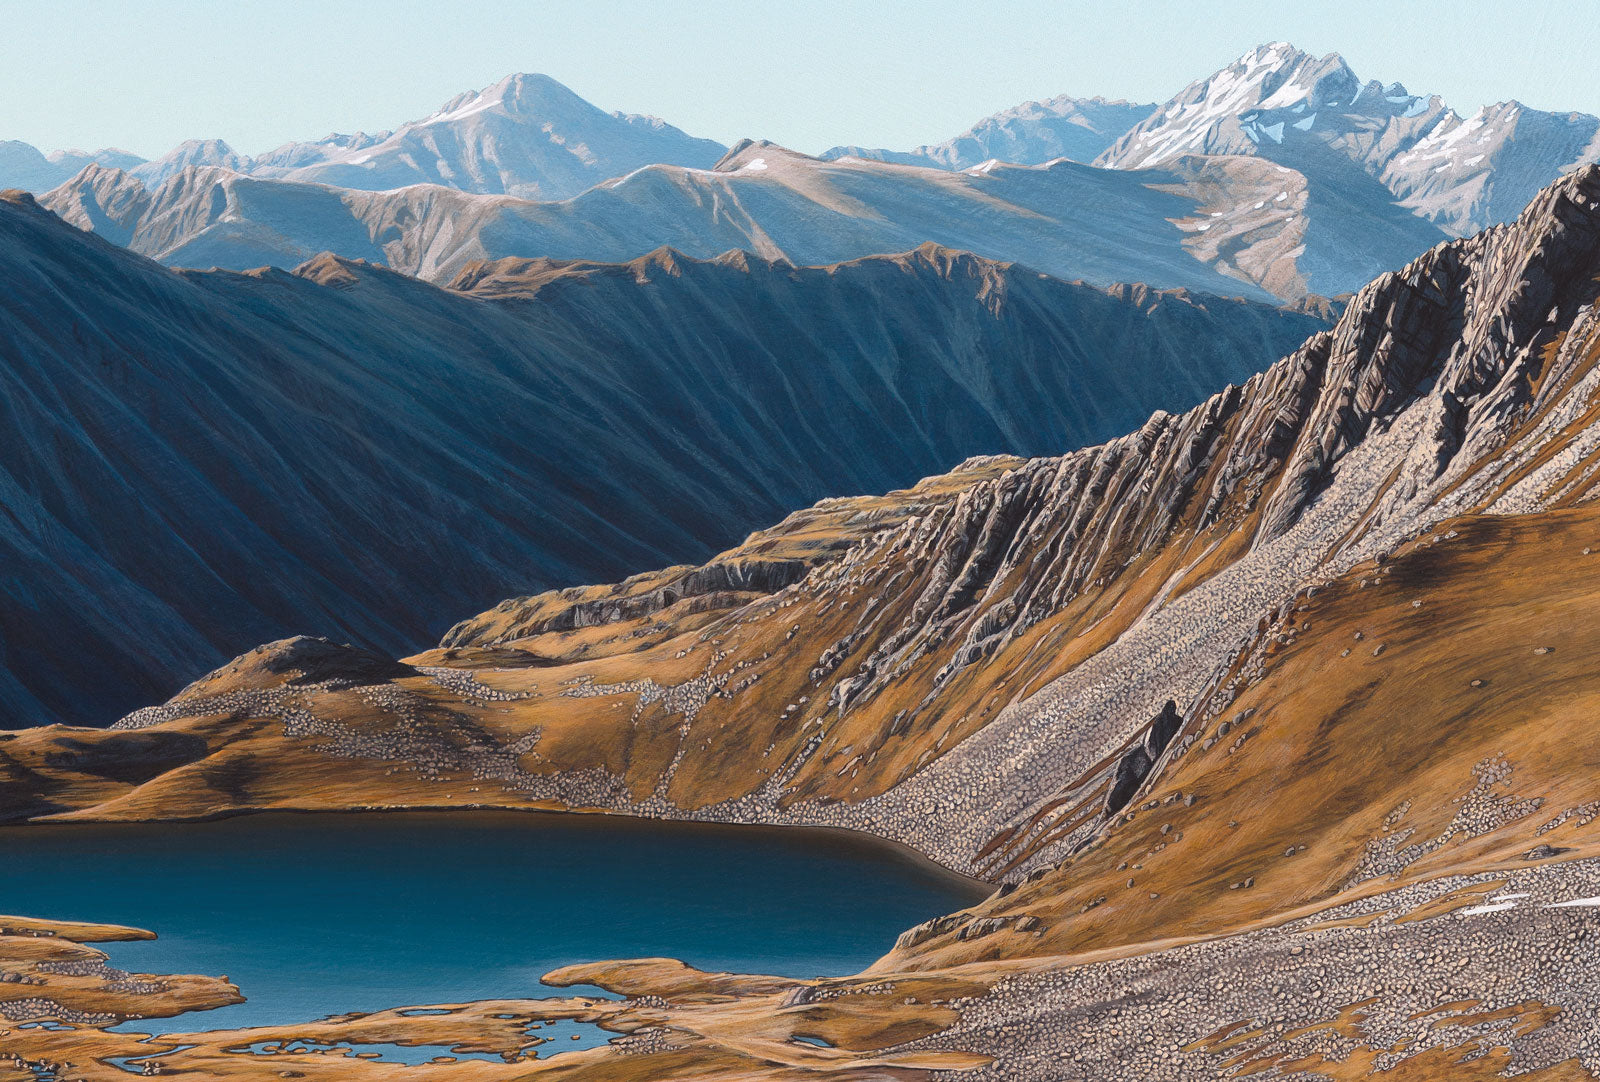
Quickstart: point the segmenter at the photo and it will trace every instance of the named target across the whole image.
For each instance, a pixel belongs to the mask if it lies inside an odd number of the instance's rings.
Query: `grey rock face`
[[[1116,765],[1106,797],[1103,815],[1108,818],[1127,806],[1161,757],[1182,725],[1183,719],[1178,713],[1175,701],[1169,699],[1160,712],[1150,723],[1142,738],[1122,755]]]

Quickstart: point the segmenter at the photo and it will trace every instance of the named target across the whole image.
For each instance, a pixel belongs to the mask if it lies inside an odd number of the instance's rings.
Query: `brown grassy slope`
[[[442,648],[410,660],[420,666],[453,666],[513,700],[486,702],[457,694],[417,670],[355,650],[286,651],[276,644],[252,652],[192,683],[173,702],[207,704],[181,722],[125,733],[54,726],[0,736],[0,789],[13,816],[77,810],[108,817],[194,818],[246,807],[336,808],[364,804],[391,806],[497,802],[493,789],[442,793],[432,778],[372,760],[329,759],[319,747],[284,739],[281,724],[245,717],[235,699],[269,689],[287,694],[283,708],[305,707],[355,728],[383,732],[393,728],[393,713],[360,689],[389,680],[410,706],[440,725],[432,737],[448,742],[452,733],[483,730],[513,740],[537,726],[539,747],[522,765],[540,772],[604,767],[627,778],[638,796],[647,795],[679,744],[676,720],[650,712],[629,726],[635,692],[581,699],[560,694],[576,681],[619,684],[646,677],[667,686],[690,680],[708,666],[725,673],[748,660],[714,640],[730,614],[818,564],[833,561],[862,538],[948,503],[960,492],[1017,464],[1013,458],[982,459],[898,493],[828,501],[792,515],[700,568],[670,568],[607,587],[581,587],[510,601],[455,627]],[[714,798],[760,785],[762,767],[727,771]],[[732,699],[713,699],[707,721],[721,728]],[[777,637],[774,626],[760,627],[739,644]],[[750,589],[724,588],[743,573]],[[528,806],[527,800],[509,793],[510,806]],[[816,650],[814,633],[801,641]]]
[[[1286,622],[1261,637],[1252,654],[1263,666],[1237,700],[1198,725],[1199,744],[1175,762],[1096,843],[1057,868],[973,909],[972,918],[1033,916],[1042,920],[1042,936],[1009,932],[963,941],[958,929],[895,952],[879,964],[886,969],[1094,949],[1164,938],[1217,935],[1333,904],[1348,895],[1446,875],[1526,866],[1531,860],[1600,853],[1600,733],[1593,725],[1600,703],[1592,660],[1600,650],[1600,509],[1587,505],[1538,516],[1465,518],[1376,564],[1365,564],[1295,605]]]
[[[42,1001],[36,1009],[45,1017],[107,1025],[129,1018],[166,1017],[243,1002],[238,989],[221,977],[132,975],[106,967],[107,953],[86,944],[155,938],[150,932],[126,927],[18,916],[0,916],[0,1026],[6,1017],[29,1018],[27,1003]]]

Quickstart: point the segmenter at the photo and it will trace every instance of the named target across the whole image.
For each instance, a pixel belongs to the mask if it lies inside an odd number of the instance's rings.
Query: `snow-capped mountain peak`
[[[1600,119],[1584,113],[1555,113],[1532,109],[1515,99],[1481,107],[1465,118],[1445,109],[1421,139],[1388,161],[1382,179],[1408,210],[1463,235],[1515,216],[1527,202],[1529,186],[1542,183],[1600,157]]]
[[[431,115],[403,127],[411,128],[443,123],[454,123],[490,111],[505,116],[548,120],[567,119],[603,112],[554,79],[539,73],[514,73],[485,88],[466,91],[449,100]]]
[[[1355,132],[1370,132],[1394,119],[1413,120],[1439,108],[1433,100],[1409,94],[1400,83],[1362,82],[1338,53],[1316,57],[1281,41],[1255,48],[1210,77],[1194,82],[1110,147],[1098,161],[1116,168],[1147,168],[1187,153],[1246,153],[1296,140],[1326,141]]]
[[[484,194],[509,194],[543,200],[567,198],[599,182],[655,162],[708,167],[724,153],[721,144],[694,138],[656,118],[601,110],[549,75],[516,72],[484,88],[458,93],[431,114],[376,138],[283,147],[252,170],[258,176],[323,183],[364,190],[387,190],[426,182]]]

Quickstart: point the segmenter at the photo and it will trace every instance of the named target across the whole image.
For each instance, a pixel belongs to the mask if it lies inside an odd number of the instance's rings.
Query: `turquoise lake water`
[[[259,815],[198,824],[44,826],[0,829],[0,913],[133,925],[159,934],[155,942],[104,944],[112,965],[137,972],[226,974],[250,1001],[177,1019],[137,1021],[123,1027],[157,1033],[293,1023],[338,1013],[434,1003],[575,994],[541,985],[540,975],[565,964],[613,958],[668,955],[702,968],[807,977],[852,973],[876,960],[911,924],[970,905],[983,893],[969,883],[892,849],[832,832],[665,824],[607,817],[470,812],[449,814]],[[573,1048],[611,1036],[595,1032]]]

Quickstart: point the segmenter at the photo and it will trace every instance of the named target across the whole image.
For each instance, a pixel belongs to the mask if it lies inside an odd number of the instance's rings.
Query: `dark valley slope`
[[[1158,407],[1185,407],[1224,382],[1242,380],[1322,325],[1316,317],[1241,302],[1131,287],[1104,291],[934,248],[821,269],[797,269],[740,256],[699,263],[665,251],[623,266],[526,262],[475,267],[448,290],[363,264],[322,257],[296,272],[176,273],[66,225],[22,194],[0,198],[0,449],[0,725],[64,719],[104,724],[252,643],[294,632],[323,633],[399,652],[435,637],[460,613],[548,584],[611,579],[661,563],[702,559],[755,526],[827,494],[886,490],[977,452],[1041,453],[1105,438]]]

